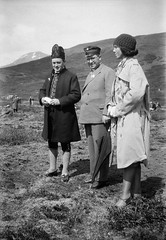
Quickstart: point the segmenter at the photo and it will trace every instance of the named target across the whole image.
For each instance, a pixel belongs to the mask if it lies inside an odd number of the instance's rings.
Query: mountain
[[[7,65],[3,66],[4,67],[9,67],[17,65],[24,63],[26,63],[32,61],[38,60],[47,56],[49,55],[42,52],[38,51],[35,52],[31,52],[23,55],[19,58],[13,62]]]
[[[50,74],[52,68],[51,63],[51,58],[47,56],[38,60],[28,62],[17,65],[4,68],[0,68],[0,96],[2,96],[0,104],[1,105],[3,100],[7,95],[12,94],[16,94],[24,100],[28,99],[30,95],[34,97],[37,101],[39,90],[44,81]],[[166,97],[165,93],[166,85],[166,54],[166,33],[159,33],[155,34],[136,36],[138,50],[140,51],[137,57],[140,63],[144,70],[150,85],[151,97],[154,101],[159,101],[162,105],[166,103]],[[112,51],[112,46],[114,39],[108,39],[89,43],[84,43],[65,50],[66,56],[66,65],[68,69],[76,73],[78,77],[80,83],[81,89],[89,71],[83,50],[84,47],[90,45],[97,45],[102,48],[102,62],[107,65],[115,69],[117,65],[118,61],[115,57]]]

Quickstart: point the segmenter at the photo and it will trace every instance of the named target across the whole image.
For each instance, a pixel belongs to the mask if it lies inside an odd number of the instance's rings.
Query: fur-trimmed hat
[[[59,44],[55,44],[52,48],[52,51],[51,58],[61,58],[64,62],[65,58],[65,53],[63,47],[59,46],[57,45]]]
[[[86,56],[89,57],[93,56],[94,55],[100,55],[101,49],[100,47],[94,46],[87,46],[89,47],[85,47],[84,50]]]

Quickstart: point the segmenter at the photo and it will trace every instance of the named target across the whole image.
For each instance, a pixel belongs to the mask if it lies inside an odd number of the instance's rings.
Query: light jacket
[[[107,113],[107,105],[108,103],[111,99],[111,91],[113,80],[114,82],[115,75],[114,71],[110,68],[103,64],[101,64],[93,73],[93,77],[90,72],[87,77],[84,85],[82,91],[81,104],[79,120],[79,123],[84,124],[93,124],[102,123],[102,114],[106,115]]]

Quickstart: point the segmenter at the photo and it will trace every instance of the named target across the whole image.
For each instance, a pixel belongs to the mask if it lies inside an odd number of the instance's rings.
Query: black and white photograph
[[[0,240],[166,240],[166,235],[166,0],[4,0],[0,0],[0,161]]]

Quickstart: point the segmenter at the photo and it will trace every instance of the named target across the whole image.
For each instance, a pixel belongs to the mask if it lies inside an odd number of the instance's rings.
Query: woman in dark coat
[[[67,70],[65,66],[65,56],[64,49],[58,45],[54,45],[52,49],[52,54],[51,56],[53,69],[50,78],[46,79],[40,91],[39,96],[39,101],[41,105],[44,105],[44,125],[42,135],[45,140],[48,141],[50,164],[50,169],[46,172],[46,176],[57,176],[57,167],[56,165],[58,153],[58,142],[60,142],[62,147],[63,153],[63,158],[62,181],[69,181],[68,169],[71,153],[71,142],[79,141],[81,139],[79,131],[78,123],[74,104],[80,100],[81,96],[80,88],[78,80],[76,75]]]

